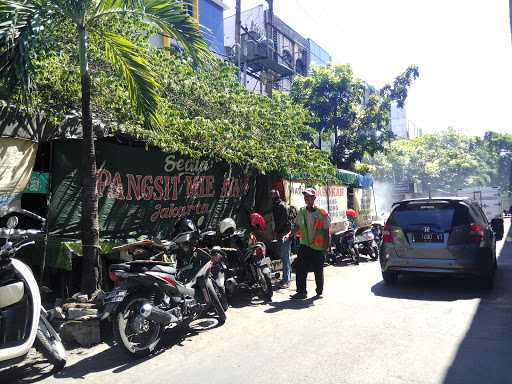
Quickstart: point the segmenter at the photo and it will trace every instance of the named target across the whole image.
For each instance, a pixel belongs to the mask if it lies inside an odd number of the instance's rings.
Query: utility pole
[[[269,40],[274,43],[273,32],[273,0],[267,0],[269,7],[269,23],[266,29],[267,36],[267,43]],[[273,79],[273,75],[271,70],[267,69],[265,73],[266,88],[266,92],[269,97],[272,97]],[[271,60],[275,60],[275,50],[278,48],[273,43],[273,47]]]
[[[235,35],[236,63],[238,70],[238,79],[240,83],[241,81],[241,44],[241,0],[236,0],[236,4],[235,27]]]

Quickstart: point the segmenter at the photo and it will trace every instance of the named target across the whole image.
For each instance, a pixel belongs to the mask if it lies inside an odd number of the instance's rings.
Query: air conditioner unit
[[[272,58],[274,49],[273,48],[274,45],[272,40],[268,39],[264,39],[258,43],[257,52],[257,56],[264,58]]]
[[[228,57],[234,57],[235,53],[235,52],[234,48],[229,46],[225,46],[224,48],[225,52],[225,55]]]

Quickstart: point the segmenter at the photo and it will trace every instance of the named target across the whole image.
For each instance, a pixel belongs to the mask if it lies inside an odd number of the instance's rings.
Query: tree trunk
[[[81,235],[83,260],[82,265],[82,269],[81,292],[91,295],[98,287],[99,275],[100,271],[99,266],[99,242],[98,205],[96,189],[96,166],[94,136],[90,103],[90,78],[88,70],[87,45],[87,32],[84,26],[79,26],[80,50],[81,82],[82,100],[81,98],[82,110],[82,128],[83,132],[82,143],[82,154],[83,158],[81,174]]]

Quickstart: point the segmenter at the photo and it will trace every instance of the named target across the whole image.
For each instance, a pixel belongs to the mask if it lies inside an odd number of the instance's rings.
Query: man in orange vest
[[[298,213],[293,231],[298,237],[300,241],[300,245],[297,259],[295,263],[296,271],[296,277],[297,293],[291,296],[292,299],[305,299],[307,295],[306,285],[307,275],[309,271],[313,271],[315,275],[316,289],[317,297],[322,296],[324,283],[323,274],[323,268],[325,256],[327,255],[330,245],[330,219],[327,211],[314,205],[317,193],[314,188],[306,188],[303,192],[304,199],[306,206],[300,209]]]

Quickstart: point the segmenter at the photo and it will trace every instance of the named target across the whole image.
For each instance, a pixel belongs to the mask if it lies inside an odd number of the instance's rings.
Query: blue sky
[[[469,135],[481,135],[488,130],[512,133],[512,44],[509,19],[509,0],[274,0],[274,12],[287,23],[304,36],[312,38],[331,54],[335,63],[350,63],[359,77],[379,87],[390,81],[410,64],[419,65],[421,76],[411,88],[407,104],[407,118],[426,131],[435,131],[451,126]],[[248,9],[266,2],[262,0],[242,0],[242,9]],[[235,0],[223,0],[231,8],[225,12],[225,17],[234,13]]]

